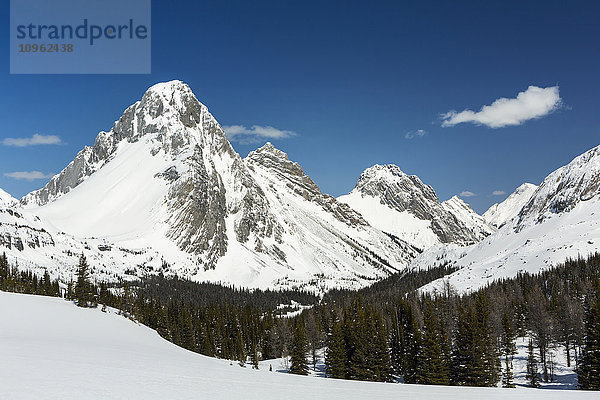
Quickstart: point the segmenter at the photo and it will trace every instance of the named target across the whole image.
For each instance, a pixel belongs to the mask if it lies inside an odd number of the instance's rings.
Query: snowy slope
[[[128,108],[109,132],[99,132],[93,147],[87,147],[43,188],[25,196],[18,211],[23,223],[16,227],[12,225],[15,216],[6,216],[5,224],[0,224],[0,235],[10,235],[10,242],[23,239],[21,233],[35,228],[50,238],[38,246],[8,246],[9,239],[0,242],[12,260],[32,268],[47,268],[65,279],[72,274],[77,253],[85,252],[98,280],[153,273],[175,274],[200,281],[217,281],[248,287],[272,288],[307,287],[320,291],[333,287],[358,288],[407,266],[417,252],[414,248],[373,228],[358,214],[320,191],[297,165],[286,159],[280,165],[296,165],[287,169],[288,184],[297,179],[295,188],[281,185],[279,172],[260,162],[265,157],[244,161],[233,149],[219,124],[186,84],[177,80],[153,85],[139,101]],[[310,181],[310,199],[302,192]]]
[[[520,186],[507,198],[503,202],[492,205],[483,215],[484,219],[491,225],[496,227],[500,227],[510,220],[518,215],[521,210],[529,201],[537,188],[536,185],[529,183],[525,183]]]
[[[508,396],[514,399],[596,399],[598,393],[578,391],[551,391],[521,388],[509,389],[426,386],[361,382],[297,376],[269,371],[264,367],[257,371],[221,360],[213,359],[179,348],[159,337],[156,332],[113,313],[104,313],[99,310],[81,309],[61,299],[0,292],[0,314],[4,318],[0,328],[0,398],[15,400],[44,399],[148,399],[226,399],[241,398],[249,400],[326,398],[331,399],[456,399],[460,400],[481,399],[504,399]]]
[[[0,208],[3,207],[9,207],[17,203],[17,200],[8,193],[6,192],[0,188]]]
[[[473,290],[491,281],[506,277],[511,277],[522,271],[534,273],[562,262],[566,259],[581,256],[600,251],[600,146],[577,157],[569,164],[548,175],[516,218],[511,220],[495,233],[477,244],[466,248],[459,248],[455,246],[437,246],[422,254],[411,263],[412,268],[427,268],[445,262],[449,262],[461,268],[458,272],[424,286],[424,290],[432,290],[441,289],[445,280],[461,292]]]
[[[399,240],[391,241],[390,237],[369,225],[362,216],[345,204],[337,201],[334,197],[322,193],[318,187],[304,172],[299,164],[289,160],[287,154],[274,147],[270,142],[259,149],[250,153],[244,161],[266,196],[275,217],[281,226],[285,226],[281,242],[276,245],[285,255],[285,263],[299,270],[304,265],[317,266],[325,280],[335,281],[335,277],[358,275],[369,276],[373,274],[373,266],[382,263],[378,277],[384,276],[391,266],[395,270],[406,267],[418,253],[414,248]],[[350,280],[344,279],[344,287],[357,287]],[[372,258],[374,253],[379,258]]]
[[[484,217],[478,214],[465,202],[457,196],[453,196],[453,197],[441,203],[443,207],[456,218],[456,220],[463,224],[477,237],[483,238],[488,236],[493,233],[496,229],[488,224]]]
[[[364,216],[367,221],[376,228],[394,235],[420,249],[425,249],[438,243],[455,243],[463,245],[474,243],[489,235],[493,230],[483,219],[476,218],[461,205],[457,207],[444,206],[439,200],[433,188],[424,184],[416,175],[408,175],[395,165],[375,165],[362,173],[354,189],[347,195],[340,196],[338,200],[347,204]]]

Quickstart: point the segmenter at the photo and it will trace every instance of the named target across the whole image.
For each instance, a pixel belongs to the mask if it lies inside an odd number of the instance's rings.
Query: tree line
[[[200,284],[182,279],[157,276],[132,282],[106,283],[91,282],[87,262],[82,254],[79,262],[76,281],[63,283],[51,279],[47,271],[41,277],[9,264],[5,255],[0,257],[0,290],[64,297],[83,307],[114,307],[121,313],[154,329],[164,338],[184,348],[210,356],[234,360],[245,366],[248,362],[257,369],[260,360],[289,356],[291,373],[304,374],[316,366],[321,348],[325,350],[326,373],[330,378],[379,381],[399,380],[409,383],[480,386],[496,386],[499,382],[506,387],[513,387],[512,359],[516,352],[516,337],[529,337],[527,379],[532,387],[553,379],[553,360],[548,358],[549,348],[559,346],[564,349],[568,363],[575,363],[581,388],[600,390],[600,254],[570,261],[537,274],[520,274],[513,278],[494,282],[471,294],[458,295],[448,285],[443,293],[430,294],[418,293],[417,288],[454,270],[447,265],[424,271],[403,272],[357,292],[340,290],[328,292],[321,300],[310,293],[295,291],[251,291],[212,284]],[[313,307],[292,318],[281,317],[281,306],[293,301]]]

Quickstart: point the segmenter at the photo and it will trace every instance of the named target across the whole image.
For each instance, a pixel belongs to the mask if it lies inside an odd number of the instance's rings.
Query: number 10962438
[[[44,53],[69,53],[73,52],[74,48],[73,44],[71,43],[64,44],[60,43],[48,44],[22,44],[22,43],[18,45],[18,53],[35,53],[39,52]]]

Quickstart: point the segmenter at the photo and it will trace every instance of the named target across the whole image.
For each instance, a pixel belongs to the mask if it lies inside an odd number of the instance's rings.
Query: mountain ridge
[[[404,268],[417,253],[416,249],[373,228],[354,210],[322,192],[297,164],[269,143],[243,159],[235,152],[219,123],[181,80],[155,84],[136,102],[126,109],[109,132],[100,131],[93,146],[82,149],[72,161],[44,187],[23,197],[20,204],[30,225],[47,231],[54,244],[11,251],[11,255],[27,264],[67,275],[75,263],[71,251],[91,252],[89,262],[105,280],[128,273],[134,275],[153,273],[175,274],[198,280],[221,281],[248,287],[302,287],[308,285],[319,290],[336,286],[359,287]],[[7,230],[15,216],[7,216],[3,229]]]

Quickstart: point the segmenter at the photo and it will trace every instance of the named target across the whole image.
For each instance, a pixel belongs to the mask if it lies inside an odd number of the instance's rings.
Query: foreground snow
[[[575,391],[554,391],[526,389],[463,388],[357,382],[294,376],[268,371],[265,367],[258,371],[203,356],[181,349],[162,339],[153,331],[115,314],[78,308],[61,299],[0,292],[0,314],[3,320],[0,329],[0,399],[196,399],[200,398],[215,399],[304,399],[308,398],[379,399],[417,398],[422,399],[499,399],[508,397],[527,400],[560,398],[597,399],[598,393]]]

